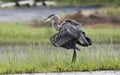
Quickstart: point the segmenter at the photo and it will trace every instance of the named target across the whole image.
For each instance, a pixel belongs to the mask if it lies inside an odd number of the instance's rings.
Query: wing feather
[[[67,42],[73,39],[73,36],[68,33],[70,32],[63,30],[65,31],[60,31],[51,37],[50,40],[53,45],[57,47],[59,47],[63,45]]]

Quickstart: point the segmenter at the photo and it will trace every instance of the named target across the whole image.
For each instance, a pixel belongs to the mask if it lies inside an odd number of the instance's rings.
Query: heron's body
[[[78,44],[82,46],[86,47],[92,44],[90,38],[86,37],[85,33],[80,29],[79,24],[79,23],[74,20],[66,20],[61,23],[60,24],[60,20],[58,16],[54,15],[51,15],[47,18],[51,18],[51,19],[53,22],[52,23],[55,28],[58,32],[50,38],[51,43],[55,46],[58,47],[62,47],[68,49],[73,49],[74,50],[73,55],[72,61],[73,63],[76,59],[76,50],[81,50],[75,46],[77,45],[75,44]]]

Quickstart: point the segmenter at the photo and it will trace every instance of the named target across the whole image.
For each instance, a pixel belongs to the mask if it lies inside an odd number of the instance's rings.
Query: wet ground
[[[53,73],[40,73],[26,74],[8,74],[11,75],[120,75],[120,71],[94,71],[92,72],[67,72]]]
[[[41,52],[45,55],[49,53],[50,50],[50,54],[51,53],[49,57],[51,57],[51,55],[55,52],[53,51],[58,49],[59,50],[60,48],[60,52],[64,58],[65,55],[66,57],[65,53],[67,53],[68,49],[61,48],[55,47],[51,45],[1,45],[0,48],[0,56],[4,56],[4,52],[8,51],[8,50],[12,52],[13,53],[17,52],[16,51],[17,49],[19,53],[19,51],[22,51],[22,54],[20,53],[21,58],[23,55],[26,56],[26,51],[30,49],[33,50],[37,51],[38,50],[43,51]],[[87,48],[81,47],[82,46],[77,46],[81,51],[79,52],[84,52],[86,49],[87,52],[91,52],[89,53],[94,55],[94,53],[100,53],[102,49],[103,51],[104,49],[104,52],[108,51],[106,52],[110,54],[112,53],[117,59],[119,56],[120,48],[120,44],[111,44],[113,45],[109,44],[95,44],[97,45],[93,45]],[[72,53],[72,50],[71,51]]]
[[[0,9],[0,21],[26,21],[33,20],[42,19],[47,16],[51,14],[56,14],[69,13],[79,10],[87,10],[85,9],[95,11],[101,7],[97,6],[61,6],[59,7],[39,7],[25,8],[8,8]]]

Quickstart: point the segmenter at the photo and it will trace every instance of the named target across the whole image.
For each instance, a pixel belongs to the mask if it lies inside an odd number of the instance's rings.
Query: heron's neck
[[[54,20],[53,23],[53,25],[57,31],[59,31],[61,27],[59,24],[60,24],[60,20],[58,19],[59,20]]]

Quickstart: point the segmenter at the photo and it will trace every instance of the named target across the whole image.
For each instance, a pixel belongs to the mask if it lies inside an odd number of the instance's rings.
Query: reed
[[[120,14],[120,7],[119,6],[117,7],[109,7],[101,8],[98,12],[104,13],[104,14],[116,16],[120,16],[119,12]]]
[[[57,1],[55,2],[59,5],[119,5],[120,4],[119,0],[113,0],[115,1],[111,0],[52,0],[53,1]],[[51,0],[50,0],[50,1],[51,1]]]
[[[98,44],[99,45],[94,45],[90,47],[84,48],[85,47],[80,47],[81,51],[79,52],[78,50],[77,55],[77,59],[75,63],[71,63],[72,54],[73,52],[72,50],[68,50],[61,48],[57,48],[50,45],[26,45],[28,46],[22,45],[14,45],[3,47],[1,48],[0,53],[0,74],[13,73],[28,73],[45,72],[57,72],[80,71],[85,71],[102,70],[120,70],[120,56],[119,51],[120,53],[120,47],[117,51],[119,52],[115,52],[114,48],[112,44],[106,44],[102,45]]]

